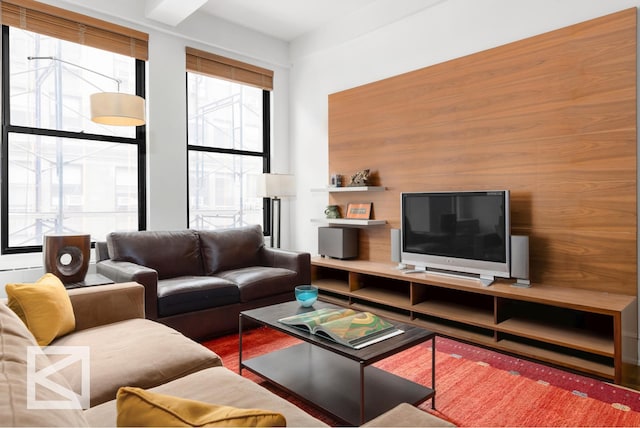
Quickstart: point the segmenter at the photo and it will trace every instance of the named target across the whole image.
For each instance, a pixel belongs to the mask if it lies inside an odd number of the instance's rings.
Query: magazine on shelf
[[[404,332],[389,322],[369,312],[360,312],[350,309],[340,309],[324,308],[318,310],[282,318],[277,321],[287,325],[309,331],[311,333],[355,349],[360,349]]]

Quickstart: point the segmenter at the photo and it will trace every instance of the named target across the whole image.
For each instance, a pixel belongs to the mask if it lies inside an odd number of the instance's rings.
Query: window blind
[[[1,0],[1,20],[2,24],[45,35],[109,51],[143,60],[148,60],[148,34],[115,24],[31,0]]]
[[[186,47],[186,67],[187,71],[247,84],[265,90],[273,90],[273,78],[274,72],[270,70],[214,54],[193,48]]]

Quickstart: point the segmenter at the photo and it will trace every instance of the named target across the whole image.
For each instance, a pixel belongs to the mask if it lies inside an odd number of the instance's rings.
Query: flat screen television
[[[435,273],[471,275],[479,278],[484,285],[489,285],[497,277],[510,278],[510,215],[508,190],[489,191],[407,192],[401,194],[401,263],[414,266],[413,272],[429,270]]]

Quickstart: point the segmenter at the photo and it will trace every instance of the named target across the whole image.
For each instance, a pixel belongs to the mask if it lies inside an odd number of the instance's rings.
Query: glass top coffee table
[[[339,306],[317,301],[311,308],[302,308],[297,302],[293,301],[241,312],[239,323],[239,371],[246,369],[260,376],[300,398],[318,407],[353,426],[361,425],[401,403],[405,402],[416,405],[429,399],[433,400],[431,408],[435,408],[435,333],[419,327],[392,321],[404,333],[357,350],[277,322],[281,318],[326,307],[335,308]],[[426,387],[370,365],[428,340],[432,341],[432,372],[431,387]],[[243,361],[243,324],[245,320],[258,323],[300,339],[302,343]]]

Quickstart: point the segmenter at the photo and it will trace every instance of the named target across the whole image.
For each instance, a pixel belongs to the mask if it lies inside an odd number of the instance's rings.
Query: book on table
[[[355,349],[359,349],[397,335],[404,332],[389,322],[369,312],[360,312],[350,309],[341,309],[323,308],[318,310],[282,318],[277,321],[290,326],[305,330],[316,335]]]

